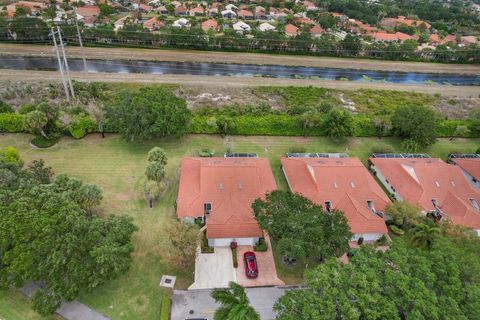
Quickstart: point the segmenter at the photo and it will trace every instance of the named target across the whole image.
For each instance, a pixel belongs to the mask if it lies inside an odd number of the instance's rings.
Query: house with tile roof
[[[460,167],[467,178],[472,184],[476,188],[480,189],[480,154],[453,154],[449,156],[449,162]]]
[[[390,18],[386,17],[382,19],[379,23],[380,26],[386,29],[392,29],[396,27],[397,26],[404,24],[410,27],[423,27],[426,29],[430,29],[431,25],[430,24],[426,22],[421,20],[409,19],[404,16],[399,16],[396,18]]]
[[[316,203],[323,206],[325,210],[336,209],[342,211],[347,219],[354,236],[352,240],[357,240],[361,237],[366,241],[373,241],[389,233],[381,213],[390,202],[389,198],[377,183],[358,158],[327,158],[287,157],[281,159],[282,168],[291,191],[299,193]]]
[[[262,231],[255,220],[251,206],[257,198],[264,198],[267,193],[276,189],[276,184],[267,158],[199,158],[189,157],[182,160],[176,213],[178,218],[190,220],[199,219],[206,224],[206,234],[209,245],[213,247],[228,246],[234,241],[241,245],[255,245],[262,236]]]
[[[387,189],[393,194],[396,199],[405,201],[422,208],[422,214],[430,213],[443,219],[449,219],[454,223],[475,229],[480,236],[480,193],[468,182],[459,166],[448,164],[439,159],[429,158],[421,158],[413,157],[387,158],[381,158],[373,157],[369,159],[371,166],[377,177]]]
[[[159,29],[165,27],[165,23],[157,19],[159,18],[156,17],[152,17],[152,18],[147,20],[143,23],[143,27],[151,31],[154,31]]]
[[[219,30],[219,26],[217,21],[214,19],[210,19],[203,22],[202,21],[201,27],[203,31],[214,30],[214,31],[218,31]]]
[[[205,13],[205,9],[201,6],[199,6],[194,8],[189,11],[190,16],[203,16]]]
[[[284,31],[285,35],[289,37],[294,37],[298,35],[299,33],[299,28],[291,24],[287,24],[286,26],[285,24]]]
[[[254,19],[254,13],[248,10],[247,10],[241,9],[243,10],[239,10],[237,13],[238,18],[246,20],[250,20]]]

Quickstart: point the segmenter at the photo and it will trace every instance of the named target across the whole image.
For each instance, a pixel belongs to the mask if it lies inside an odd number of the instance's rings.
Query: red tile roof
[[[362,164],[357,158],[282,158],[281,162],[291,190],[301,194],[318,204],[324,205],[326,201],[330,201],[333,208],[343,211],[350,225],[352,232],[357,234],[374,233],[387,233],[387,228],[383,219],[373,214],[368,207],[367,201],[372,200],[376,211],[382,211],[390,201],[387,196]]]
[[[203,22],[202,21],[201,28],[205,31],[206,31],[210,29],[217,30],[218,30],[218,22],[214,19],[210,19]]]
[[[100,8],[96,6],[82,6],[84,7],[80,7],[76,8],[76,13],[84,17],[98,16],[100,13]]]
[[[480,158],[452,158],[452,161],[476,179],[480,181]]]
[[[245,10],[241,9],[243,10],[238,11],[237,16],[241,18],[244,17],[253,17],[254,15],[251,11]]]
[[[426,211],[431,211],[435,209],[431,199],[436,199],[442,212],[452,220],[452,222],[477,229],[480,229],[480,213],[472,205],[469,199],[475,199],[480,205],[480,192],[474,189],[467,180],[458,166],[447,164],[439,159],[421,158],[371,158],[370,160],[381,174],[386,178],[396,191],[404,200],[413,204],[418,204]]]
[[[206,220],[207,228],[207,238],[228,238],[257,237],[261,236],[261,231],[252,213],[251,205],[255,199],[262,197],[267,193],[276,189],[276,184],[268,160],[264,158],[183,158],[181,165],[180,182],[177,203],[177,217],[201,217],[204,213],[204,203],[212,203],[212,210]]]
[[[323,28],[319,25],[315,25],[310,29],[310,33],[316,35],[318,35],[324,32]]]
[[[161,28],[165,26],[164,22],[158,20],[157,17],[154,17],[148,20],[143,23],[144,28],[148,29],[152,31],[156,29]]]
[[[291,24],[287,24],[284,28],[284,33],[289,36],[297,36],[299,33],[299,28]]]

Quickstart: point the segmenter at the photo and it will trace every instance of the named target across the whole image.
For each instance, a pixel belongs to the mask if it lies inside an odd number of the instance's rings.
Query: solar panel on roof
[[[258,157],[256,153],[225,153],[224,156],[226,158],[256,158]]]
[[[403,153],[399,154],[393,153],[373,153],[371,157],[376,158],[429,158],[431,157],[427,154],[413,154]]]
[[[348,156],[347,154],[343,153],[287,153],[287,158],[347,158]]]
[[[480,158],[480,154],[450,154],[449,157],[452,158],[464,158],[473,159]]]

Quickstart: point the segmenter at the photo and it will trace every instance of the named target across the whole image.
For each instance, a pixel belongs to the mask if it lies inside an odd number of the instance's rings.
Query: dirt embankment
[[[461,65],[415,62],[404,62],[377,60],[344,58],[318,57],[295,55],[224,52],[184,50],[162,49],[103,48],[93,48],[89,47],[83,49],[87,59],[108,59],[162,61],[225,63],[245,64],[298,66],[313,67],[327,67],[351,69],[392,71],[411,72],[438,73],[473,74],[480,74],[480,65]],[[10,44],[0,43],[0,55],[27,56],[53,56],[52,47],[44,45]],[[67,47],[68,56],[72,58],[81,58],[83,55],[80,47]]]

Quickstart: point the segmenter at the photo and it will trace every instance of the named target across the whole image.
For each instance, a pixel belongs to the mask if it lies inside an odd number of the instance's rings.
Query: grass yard
[[[173,138],[157,140],[142,144],[128,144],[115,134],[103,139],[98,135],[90,135],[80,141],[64,137],[57,146],[47,150],[32,149],[29,144],[30,135],[22,134],[0,135],[0,147],[13,146],[19,149],[25,163],[41,158],[58,173],[66,173],[79,178],[86,182],[96,184],[103,190],[104,198],[101,208],[102,214],[124,214],[132,216],[139,229],[134,236],[134,262],[129,272],[117,279],[91,292],[83,292],[79,300],[114,319],[159,319],[161,297],[169,292],[162,290],[158,285],[163,274],[177,275],[177,288],[187,288],[193,281],[193,260],[189,270],[177,270],[172,266],[171,259],[165,251],[165,229],[174,217],[174,205],[177,193],[179,161],[183,156],[196,156],[199,150],[206,148],[215,150],[217,155],[222,155],[228,148],[236,152],[256,152],[261,156],[269,158],[279,188],[286,189],[287,185],[280,168],[280,158],[292,148],[300,146],[311,152],[346,152],[361,159],[365,162],[372,149],[384,145],[399,151],[400,142],[396,139],[354,138],[341,142],[333,142],[326,138],[238,136],[223,138],[219,136],[197,135],[187,136],[179,140]],[[168,190],[160,202],[156,204],[154,209],[149,209],[142,197],[141,181],[146,164],[146,154],[152,146],[159,146],[165,149],[169,158],[167,169],[167,177],[170,183]],[[41,319],[32,312],[28,301],[14,292],[0,292],[0,318],[8,320],[13,319]],[[480,139],[459,139],[452,141],[443,138],[425,152],[436,157],[445,158],[450,151],[474,152],[480,145]],[[301,279],[302,266],[290,269],[278,263],[278,275],[288,283],[298,283]]]

